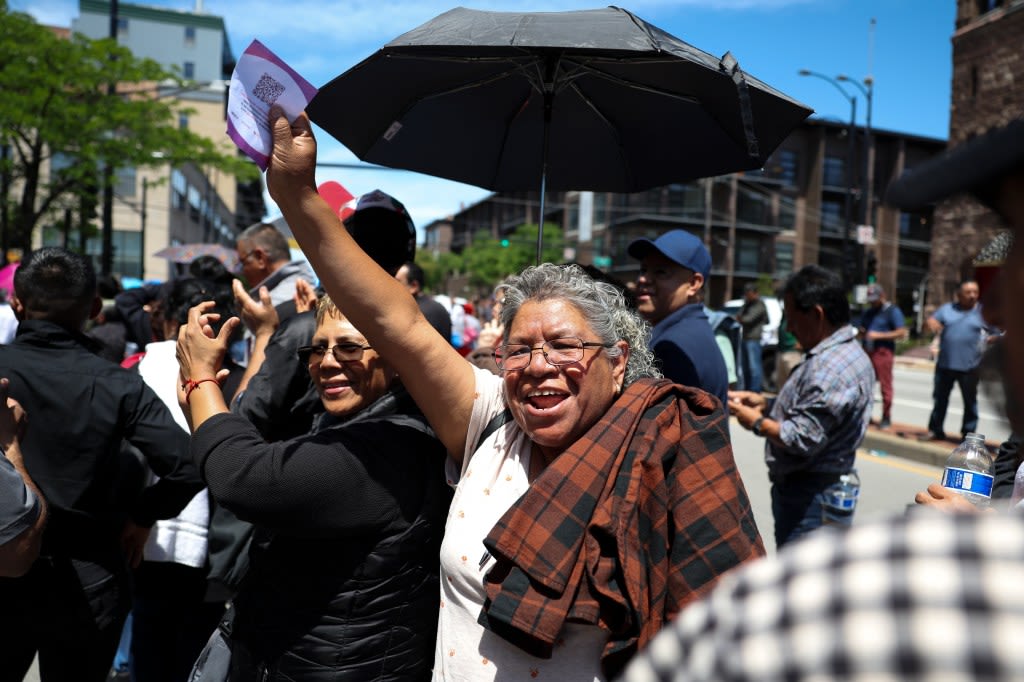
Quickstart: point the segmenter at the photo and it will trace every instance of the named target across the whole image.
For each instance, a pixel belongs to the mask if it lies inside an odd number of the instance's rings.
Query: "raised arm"
[[[423,317],[415,300],[404,287],[363,252],[347,232],[337,215],[317,193],[315,182],[316,145],[308,119],[303,112],[290,126],[282,111],[275,107],[271,112],[274,146],[267,174],[268,188],[303,251],[312,264],[325,290],[370,343],[397,371],[403,383],[420,407],[440,439],[454,457],[461,459],[473,403],[475,387],[474,369]]]

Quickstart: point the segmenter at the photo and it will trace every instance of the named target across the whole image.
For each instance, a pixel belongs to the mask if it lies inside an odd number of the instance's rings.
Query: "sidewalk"
[[[910,349],[894,358],[894,364],[906,368],[934,371],[935,363],[931,356],[931,352],[928,346],[919,346]]]
[[[962,441],[959,437],[939,441],[921,440],[928,436],[928,430],[922,426],[893,423],[891,427],[883,430],[879,428],[877,422],[873,420],[869,427],[862,444],[861,449],[881,454],[897,456],[939,467],[943,467],[950,453]],[[904,368],[930,372],[934,372],[935,363],[928,346],[917,346],[894,358],[894,364]],[[991,440],[986,442],[991,452],[996,453],[1001,443]]]

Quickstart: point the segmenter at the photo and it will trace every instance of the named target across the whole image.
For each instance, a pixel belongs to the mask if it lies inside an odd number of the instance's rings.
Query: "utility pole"
[[[110,158],[103,158],[102,230],[101,257],[101,274],[108,275],[112,273],[113,247],[113,182],[114,170]],[[116,42],[118,33],[118,0],[110,0],[110,14],[109,37]],[[116,93],[116,82],[110,80],[107,84],[107,95],[113,97]]]

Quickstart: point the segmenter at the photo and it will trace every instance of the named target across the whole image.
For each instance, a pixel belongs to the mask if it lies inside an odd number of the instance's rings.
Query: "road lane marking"
[[[943,469],[939,467],[925,465],[910,462],[897,456],[889,455],[879,455],[871,453],[870,451],[861,449],[857,451],[857,458],[861,457],[870,458],[871,461],[904,471],[918,475],[933,477],[940,473]]]

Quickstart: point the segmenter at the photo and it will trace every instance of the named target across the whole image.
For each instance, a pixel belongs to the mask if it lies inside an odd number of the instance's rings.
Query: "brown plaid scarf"
[[[603,669],[610,678],[686,604],[708,592],[724,571],[765,553],[732,453],[725,414],[719,402],[707,393],[663,380],[643,379],[632,384],[585,435],[551,463],[493,528],[484,544],[498,562],[485,577],[488,599],[478,620],[489,629],[533,655],[549,659],[566,622],[594,624],[610,632],[602,658]]]

